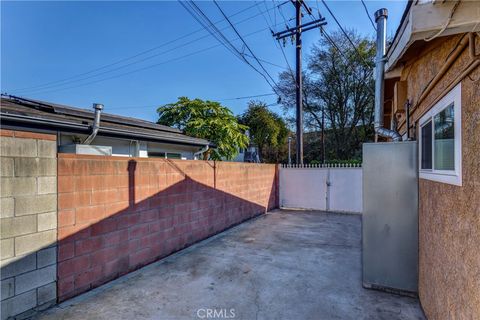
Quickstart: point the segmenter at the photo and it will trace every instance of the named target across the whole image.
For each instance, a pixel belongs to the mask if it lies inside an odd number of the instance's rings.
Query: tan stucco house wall
[[[426,315],[429,319],[480,319],[480,67],[476,66],[467,76],[460,80],[461,92],[461,148],[462,182],[461,186],[419,178],[419,296]],[[417,50],[414,57],[404,62],[400,78],[386,80],[386,92],[393,92],[391,86],[398,80],[407,81],[407,96],[413,107],[410,119],[413,126],[411,133],[415,133],[418,141],[418,121],[426,112],[432,108],[438,99],[448,93],[448,89],[473,60],[480,57],[472,58],[467,45],[453,64],[420,104],[415,105],[423,91],[445,63],[448,58],[463,39],[468,38],[469,34],[461,34],[453,36],[440,37],[431,42],[425,42],[422,48]],[[401,134],[406,133],[405,118],[404,114],[398,124],[398,128]],[[480,54],[480,36],[475,34],[476,55]]]

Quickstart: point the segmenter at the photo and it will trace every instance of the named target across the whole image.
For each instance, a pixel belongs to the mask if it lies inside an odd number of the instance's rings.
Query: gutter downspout
[[[100,127],[100,118],[103,107],[103,105],[101,104],[95,103],[94,102],[93,107],[95,111],[94,117],[94,121],[92,127],[92,131],[90,135],[84,140],[83,144],[88,145],[93,141],[97,134]]]
[[[206,145],[205,147],[198,151],[194,153],[194,159],[197,159],[198,156],[198,159],[201,155],[209,150],[209,145]]]
[[[386,22],[388,15],[387,9],[383,8],[375,11],[375,19],[377,26],[376,55],[376,64],[375,69],[376,73],[375,82],[375,97],[374,120],[374,125],[375,133],[383,137],[390,138],[394,141],[401,141],[402,138],[398,132],[384,128],[383,118],[384,116],[383,108],[384,96],[384,74],[386,58]]]

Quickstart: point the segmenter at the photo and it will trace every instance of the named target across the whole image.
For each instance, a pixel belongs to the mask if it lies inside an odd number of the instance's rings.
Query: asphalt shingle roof
[[[80,130],[88,130],[93,123],[94,115],[94,110],[90,110],[30,99],[9,96],[1,98],[1,107],[0,118],[3,124],[7,122],[10,123],[21,122],[27,119],[34,121],[43,122],[54,129],[60,130],[65,125],[76,127]],[[185,135],[181,130],[174,128],[139,119],[130,117],[126,117],[102,112],[100,126],[99,135],[105,136],[114,135],[120,135],[128,138],[129,136],[138,140],[147,140],[203,146],[208,145],[213,146],[213,144],[204,139],[196,138]]]

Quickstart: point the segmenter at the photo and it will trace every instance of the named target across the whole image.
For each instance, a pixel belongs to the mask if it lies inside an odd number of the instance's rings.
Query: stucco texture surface
[[[480,140],[480,71],[478,67],[461,81],[462,91],[462,187],[421,179],[419,183],[419,293],[422,306],[428,319],[480,319]],[[460,40],[460,35],[448,38],[442,38],[426,47],[415,59],[407,64],[401,77],[408,82],[408,96],[414,103],[428,83],[436,74]],[[467,47],[422,103],[416,107],[412,115],[415,122],[432,107],[432,103],[443,94],[452,81],[460,74],[470,61]],[[480,41],[477,36],[476,44],[477,52],[480,52]]]

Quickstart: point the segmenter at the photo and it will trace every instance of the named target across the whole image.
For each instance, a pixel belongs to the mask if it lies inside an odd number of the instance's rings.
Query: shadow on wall
[[[268,197],[263,204],[250,201],[217,189],[217,169],[214,163],[207,163],[213,176],[209,185],[194,180],[181,169],[176,163],[169,160],[161,161],[167,166],[165,175],[155,176],[137,172],[139,163],[131,159],[128,163],[128,205],[111,192],[106,192],[104,202],[109,203],[108,207],[102,206],[75,207],[75,225],[71,227],[59,226],[58,241],[58,300],[62,301],[86,291],[159,259],[248,219],[263,213],[276,206],[276,178],[269,186]],[[249,194],[253,186],[239,184],[232,189],[245,188],[244,193]],[[146,197],[144,192],[151,193],[152,187],[162,190]],[[164,178],[158,187],[152,181]],[[117,205],[109,197],[120,200]],[[236,183],[233,178],[226,185]],[[191,169],[197,164],[192,164]]]
[[[157,160],[150,161],[134,160],[102,160],[97,157],[83,156],[77,159],[68,155],[59,155],[58,213],[57,266],[57,302],[63,301],[121,276],[260,214],[278,206],[277,185],[278,178],[275,166],[270,166],[267,175],[262,165],[248,164],[250,171],[237,164],[225,164],[220,167],[215,162]],[[13,309],[2,311],[2,319],[34,308],[38,310],[43,308],[29,304],[28,297],[20,298]],[[1,268],[2,276],[14,269],[17,274],[39,253],[35,252]],[[34,286],[52,276],[51,274],[35,274],[24,280]],[[62,163],[62,157],[66,160],[73,163]],[[15,290],[23,290],[16,285]],[[52,301],[44,307],[52,305]]]
[[[267,202],[262,205],[216,189],[216,170],[213,166],[213,186],[197,182],[185,173],[173,162],[167,160],[165,163],[183,177],[181,180],[150,196],[145,197],[143,188],[137,185],[145,186],[145,182],[138,182],[139,179],[146,180],[145,175],[137,173],[138,161],[130,160],[128,164],[128,205],[119,200],[118,205],[112,204],[108,208],[100,206],[76,207],[75,212],[75,225],[70,227],[60,226],[58,237],[58,300],[62,301],[105,283],[157,260],[183,248],[260,214],[276,206],[276,191],[275,180],[270,186]],[[238,187],[245,188],[248,194],[248,185]],[[149,182],[153,176],[147,176]]]

